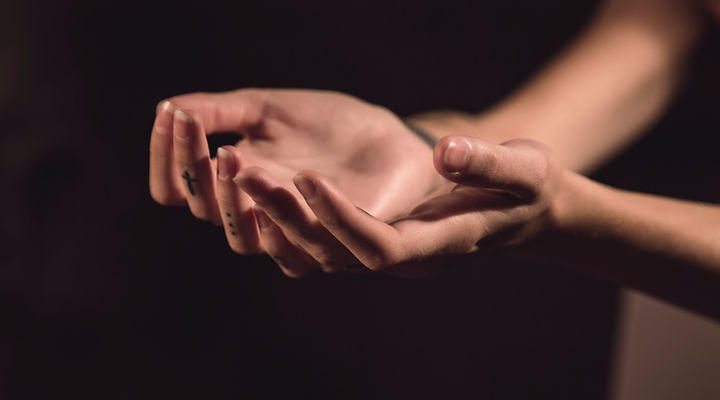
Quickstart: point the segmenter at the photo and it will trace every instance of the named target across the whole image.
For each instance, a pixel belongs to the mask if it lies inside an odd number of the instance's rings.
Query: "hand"
[[[368,268],[378,271],[382,270],[410,276],[422,275],[442,266],[441,261],[449,256],[469,253],[477,250],[526,243],[541,232],[553,229],[555,209],[559,206],[564,170],[554,162],[545,146],[529,140],[515,140],[499,145],[468,137],[446,137],[434,148],[434,162],[437,169],[445,178],[456,183],[445,186],[406,215],[386,223],[358,210],[337,186],[317,172],[303,171],[295,179],[295,183],[320,222]]]
[[[431,149],[419,139],[390,111],[344,94],[320,91],[244,89],[220,94],[199,93],[174,97],[160,103],[150,141],[150,189],[152,197],[160,204],[169,205],[187,204],[197,218],[223,224],[229,244],[236,251],[243,254],[263,251],[267,247],[295,247],[300,258],[305,252],[317,256],[288,274],[297,275],[323,264],[309,261],[315,258],[333,265],[353,262],[354,257],[342,245],[340,251],[330,245],[334,238],[325,231],[302,200],[294,208],[266,206],[270,201],[294,203],[294,198],[301,198],[290,181],[299,169],[312,169],[322,173],[348,196],[349,200],[381,219],[402,215],[442,181],[430,163]],[[245,137],[234,146],[227,146],[218,151],[219,159],[211,159],[205,135],[218,132],[237,132]],[[291,229],[260,235],[255,222],[280,221],[290,216],[303,218],[302,229]],[[248,190],[258,189],[258,185],[269,184],[277,190],[267,198],[251,198],[245,191],[239,190],[237,184]],[[256,202],[267,204],[257,221],[253,208]]]

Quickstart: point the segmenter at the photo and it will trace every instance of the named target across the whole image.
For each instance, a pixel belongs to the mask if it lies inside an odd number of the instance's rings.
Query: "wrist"
[[[586,188],[585,178],[567,169],[561,169],[555,176],[552,183],[545,191],[544,200],[539,199],[541,209],[535,217],[531,217],[518,233],[516,238],[512,242],[508,242],[503,251],[506,255],[515,256],[530,260],[545,260],[554,259],[558,243],[565,242],[568,236],[573,234],[580,219],[580,211],[584,205],[579,206],[578,201],[582,202]]]
[[[404,119],[407,123],[429,134],[436,142],[446,136],[455,135],[476,136],[473,134],[476,129],[475,116],[465,112],[453,110],[437,110],[416,114]]]
[[[601,205],[603,200],[608,194],[608,188],[586,177],[567,169],[563,169],[558,185],[556,194],[550,205],[548,232],[558,234],[573,234],[586,229],[588,224],[592,224],[592,218],[602,211]]]
[[[452,110],[439,110],[418,114],[408,117],[406,121],[416,127],[425,131],[437,141],[446,136],[455,135],[460,135],[474,137],[498,144],[517,138],[534,138],[533,132],[522,124],[523,118],[515,113],[511,107],[495,107],[476,114]]]

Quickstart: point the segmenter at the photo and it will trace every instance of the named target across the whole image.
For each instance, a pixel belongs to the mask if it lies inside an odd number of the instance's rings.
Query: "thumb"
[[[462,136],[448,136],[440,140],[434,148],[434,164],[437,171],[447,179],[460,184],[476,187],[506,191],[520,198],[527,199],[536,197],[547,179],[549,167],[548,151],[544,145],[530,140],[517,139],[498,145],[477,138]]]

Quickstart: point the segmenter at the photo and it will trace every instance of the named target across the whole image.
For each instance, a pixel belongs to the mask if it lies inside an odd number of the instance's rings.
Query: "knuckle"
[[[330,232],[339,232],[347,228],[341,222],[336,213],[324,209],[322,210],[318,210],[317,215],[318,219],[322,221],[322,225]]]
[[[548,187],[548,183],[553,180],[553,176],[560,168],[554,158],[551,150],[545,145],[539,142],[528,139],[514,139],[502,144],[522,154],[522,157],[525,161],[527,176],[526,184],[527,194],[527,200],[534,201],[541,197]]]
[[[489,177],[493,177],[497,174],[501,164],[499,155],[496,151],[485,146],[481,146],[477,151],[478,159],[482,161],[476,167],[478,170],[474,172],[480,175],[484,175]]]
[[[233,252],[240,255],[244,255],[249,254],[249,253],[246,248],[240,241],[234,240],[229,240],[228,242],[229,246]]]
[[[536,198],[542,194],[547,186],[547,184],[551,179],[555,167],[551,152],[546,146],[538,142],[527,140],[523,141],[524,150],[529,154],[531,179],[529,187],[533,196]]]
[[[313,259],[315,259],[318,263],[322,265],[324,270],[325,270],[324,266],[330,269],[335,268],[332,266],[338,265],[338,258],[323,249],[319,251],[317,250],[310,253]]]
[[[291,278],[300,278],[308,274],[313,268],[303,262],[297,262],[290,264],[286,261],[286,257],[275,254],[268,253],[268,254],[281,270],[283,274]]]
[[[151,187],[150,193],[153,200],[157,203],[164,206],[170,206],[182,204],[184,203],[184,199],[178,196],[172,195],[164,191]]]
[[[397,257],[388,252],[378,252],[364,261],[363,264],[369,269],[375,271],[382,271],[387,269],[399,263]]]
[[[322,264],[321,264],[320,268],[326,273],[328,274],[332,274],[340,272],[344,270],[345,269],[336,265]]]
[[[378,258],[372,258],[368,260],[367,260],[363,263],[367,268],[373,271],[378,272],[382,271],[388,268],[388,265],[382,260]]]
[[[191,212],[194,217],[200,220],[208,222],[215,222],[214,214],[207,207],[201,206],[195,206],[191,208]]]
[[[328,249],[322,246],[317,246],[310,250],[303,250],[309,257],[319,264],[322,270],[327,273],[335,273],[343,270],[346,263],[346,257],[334,253]],[[307,246],[301,246],[306,249],[307,249]]]
[[[405,245],[400,241],[391,241],[393,242],[377,243],[370,248],[363,252],[365,254],[355,254],[365,267],[373,271],[383,271],[391,268],[407,260],[409,252]]]
[[[192,142],[192,139],[175,140],[174,150],[173,154],[175,162],[179,169],[183,170],[196,170],[202,168],[210,163],[209,157],[207,153],[203,148]]]
[[[299,279],[305,277],[308,273],[309,271],[304,270],[281,268],[282,273],[286,276],[295,279]]]
[[[536,157],[535,164],[536,164],[534,169],[535,173],[536,191],[542,188],[548,180],[550,175],[551,166],[548,158],[543,155],[539,155]]]

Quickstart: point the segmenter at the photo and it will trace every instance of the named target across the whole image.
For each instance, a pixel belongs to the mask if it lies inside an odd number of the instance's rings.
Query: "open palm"
[[[290,181],[299,170],[310,169],[320,172],[336,185],[357,205],[380,219],[387,219],[404,213],[442,181],[432,166],[432,150],[409,130],[398,117],[388,110],[340,93],[305,90],[243,89],[219,94],[198,93],[173,97],[159,105],[150,145],[150,189],[154,199],[163,205],[187,204],[196,217],[226,225],[230,246],[242,253],[262,251],[252,210],[256,202],[233,183],[232,178],[239,174],[298,193]],[[217,132],[237,132],[244,138],[233,147],[220,152],[219,179],[216,174],[218,159],[211,158],[205,135]],[[305,215],[313,220],[311,211],[305,209]]]

